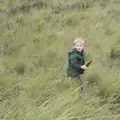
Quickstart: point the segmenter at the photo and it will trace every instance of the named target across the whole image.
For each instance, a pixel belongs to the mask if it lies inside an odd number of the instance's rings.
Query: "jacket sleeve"
[[[73,68],[77,69],[81,69],[81,65],[77,63],[77,59],[76,56],[74,56],[70,58],[70,64]]]

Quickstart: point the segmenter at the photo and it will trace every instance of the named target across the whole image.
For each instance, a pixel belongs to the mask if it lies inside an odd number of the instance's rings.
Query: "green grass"
[[[5,0],[0,3],[0,69],[0,120],[72,120],[120,120],[120,110],[119,106],[120,102],[120,96],[119,98],[120,88],[119,73],[120,69],[119,54],[120,50],[119,46],[120,38],[119,31],[120,33],[119,14],[120,9],[119,7],[120,3],[119,0],[73,0],[75,1],[69,0],[68,1],[62,0],[37,0],[33,2],[32,0]],[[78,81],[72,81],[68,78],[65,77],[67,65],[67,54],[71,49],[73,40],[77,37],[81,37],[85,39],[86,51],[86,60],[93,59],[93,64],[86,70],[84,77],[84,83],[85,89],[83,93],[80,90]]]

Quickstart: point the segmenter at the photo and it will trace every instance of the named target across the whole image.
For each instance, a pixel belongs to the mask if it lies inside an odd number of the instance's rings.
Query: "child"
[[[80,80],[80,84],[82,91],[83,89],[83,82],[81,76],[82,78],[82,75],[87,67],[85,66],[85,62],[84,55],[85,57],[84,45],[84,41],[80,38],[76,38],[73,43],[74,43],[74,46],[71,53],[70,51],[68,54],[68,65],[67,72],[67,76],[72,78],[74,80]]]

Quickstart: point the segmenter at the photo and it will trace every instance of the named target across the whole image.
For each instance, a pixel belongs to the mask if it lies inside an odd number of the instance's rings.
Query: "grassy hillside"
[[[72,120],[120,120],[120,99],[119,95],[120,91],[120,77],[119,73],[120,69],[120,49],[119,45],[120,41],[120,22],[120,1],[118,0],[52,0],[29,0],[1,0],[0,3],[0,71],[0,120]],[[68,78],[65,77],[65,74],[67,66],[67,53],[72,49],[72,41],[77,37],[81,37],[85,39],[86,49],[86,60],[93,59],[93,63],[87,70],[84,75],[85,87],[84,93],[79,90],[79,81],[72,81]]]

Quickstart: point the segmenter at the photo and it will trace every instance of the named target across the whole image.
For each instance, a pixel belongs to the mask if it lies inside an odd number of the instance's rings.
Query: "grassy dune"
[[[120,4],[119,0],[53,0],[31,0],[1,0],[0,3],[0,73],[0,120],[72,120],[120,120],[120,99],[119,95],[120,91],[120,73],[119,75],[120,67],[120,49],[119,45],[120,41],[120,22]],[[93,63],[84,74],[85,88],[83,92],[80,91],[78,81],[71,81],[70,79],[65,77],[67,65],[67,53],[72,49],[72,41],[77,37],[81,37],[85,39],[86,49],[86,61],[92,59],[93,59]]]

